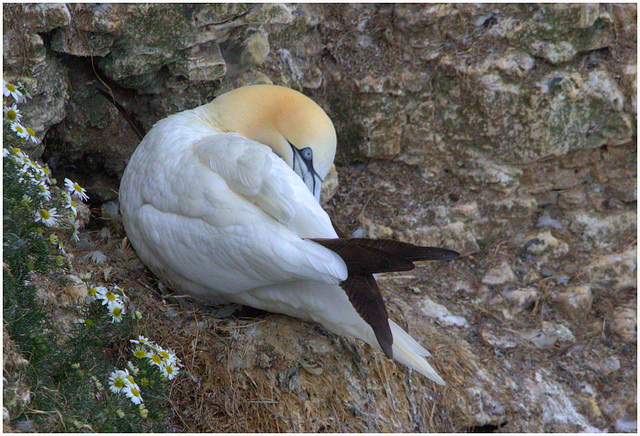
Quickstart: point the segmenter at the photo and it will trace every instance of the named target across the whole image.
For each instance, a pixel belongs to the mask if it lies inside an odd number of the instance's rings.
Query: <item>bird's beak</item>
[[[290,144],[293,152],[293,169],[302,179],[317,200],[319,201],[323,180],[322,180],[313,167],[313,158],[305,155],[305,149],[301,150]]]

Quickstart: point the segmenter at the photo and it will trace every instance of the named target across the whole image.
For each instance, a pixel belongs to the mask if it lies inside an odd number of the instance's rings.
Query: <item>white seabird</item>
[[[318,202],[322,183],[332,164],[336,149],[336,133],[331,121],[321,108],[310,99],[297,91],[274,85],[254,85],[240,88],[222,95],[208,104],[170,116],[154,125],[133,153],[121,181],[119,196],[125,230],[139,257],[164,283],[178,292],[187,293],[207,303],[233,302],[320,323],[331,332],[360,339],[439,384],[445,383],[425,359],[430,353],[390,319],[374,277],[374,273],[413,269],[413,261],[456,258],[458,254],[450,250],[416,246],[396,241],[340,238],[329,217]]]

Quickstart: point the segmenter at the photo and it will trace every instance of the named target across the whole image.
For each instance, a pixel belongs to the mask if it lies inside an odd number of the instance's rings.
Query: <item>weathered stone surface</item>
[[[19,13],[24,14],[24,21],[30,24],[36,32],[45,33],[57,28],[69,25],[72,19],[70,10],[68,6],[64,4],[26,4]]]
[[[516,282],[517,279],[513,271],[510,266],[507,262],[502,262],[500,265],[494,268],[490,269],[482,279],[482,283],[489,285],[499,285],[504,284],[510,282]]]
[[[164,116],[203,104],[231,89],[252,83],[273,83],[301,90],[318,102],[335,122],[339,143],[335,175],[326,179],[330,200],[323,194],[324,207],[347,234],[395,239],[455,249],[465,256],[459,261],[421,264],[415,270],[379,280],[390,313],[434,354],[433,363],[448,382],[446,389],[426,392],[421,382],[367,347],[346,345],[316,334],[314,326],[284,318],[232,333],[240,349],[226,349],[215,335],[202,360],[220,356],[215,377],[200,361],[192,370],[208,390],[192,384],[192,400],[206,409],[207,395],[233,386],[249,396],[256,374],[269,373],[268,393],[287,399],[272,410],[254,403],[245,410],[278,415],[278,431],[467,431],[478,428],[517,432],[619,430],[636,418],[636,342],[637,125],[637,4],[124,4],[4,4],[4,79],[22,82],[34,98],[22,108],[24,119],[44,141],[44,157],[60,181],[67,175],[88,188],[94,205],[117,199],[118,180],[138,140],[133,128],[97,89],[104,89],[133,117],[142,133]],[[335,407],[352,412],[340,426],[322,398],[336,398]],[[243,413],[224,415],[242,432]],[[425,304],[441,316],[425,317]],[[345,352],[355,364],[340,365]],[[305,348],[291,339],[302,335]],[[185,342],[195,338],[185,330]]]
[[[67,105],[69,98],[69,84],[66,78],[63,65],[48,52],[43,39],[39,34],[27,31],[20,27],[20,18],[15,18],[22,12],[16,9],[19,5],[8,5],[5,14],[16,19],[11,26],[5,26],[4,43],[4,80],[14,84],[18,82],[22,83],[33,98],[28,105],[23,104],[17,105],[23,116],[22,122],[35,131],[37,137],[41,139],[49,128],[63,120],[67,112]],[[36,21],[46,28],[65,22],[64,17],[67,10],[63,8],[31,5],[29,10],[34,14]],[[35,154],[40,155],[43,151],[41,147]]]
[[[570,287],[554,294],[552,298],[556,301],[560,308],[560,309],[568,318],[577,320],[586,318],[591,308],[593,300],[593,295],[590,284],[582,284],[582,285]]]
[[[467,328],[469,327],[469,323],[464,317],[452,314],[447,308],[435,302],[425,295],[421,303],[421,307],[422,311],[426,317],[435,319],[436,323],[445,327],[460,327]]]
[[[550,231],[546,231],[529,237],[524,244],[523,249],[525,252],[538,256],[544,254],[548,254],[555,257],[562,255],[568,251],[568,245],[554,237]]]
[[[219,47],[215,42],[208,42],[186,49],[179,54],[182,55],[172,63],[168,65],[169,70],[175,75],[186,77],[190,81],[212,81],[217,80],[224,76],[227,70],[225,61],[221,54]]]
[[[509,291],[505,291],[504,296],[507,301],[512,307],[512,312],[519,313],[531,309],[538,300],[540,296],[536,288],[532,287],[527,287]]]
[[[583,268],[584,273],[594,285],[606,289],[610,289],[614,292],[618,292],[633,289],[637,286],[637,248],[633,246],[623,252],[609,254],[595,259]]]
[[[584,238],[588,238],[599,246],[605,247],[615,243],[620,240],[631,242],[635,238],[637,226],[637,215],[635,211],[626,211],[602,217],[587,212],[576,214],[570,228],[577,234]]]
[[[619,306],[613,311],[611,325],[611,330],[626,342],[635,342],[637,339],[637,309],[634,307]]]

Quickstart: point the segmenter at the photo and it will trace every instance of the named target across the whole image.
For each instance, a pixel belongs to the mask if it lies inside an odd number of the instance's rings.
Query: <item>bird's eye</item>
[[[304,159],[311,162],[313,155],[311,148],[308,147],[301,150],[301,154]]]

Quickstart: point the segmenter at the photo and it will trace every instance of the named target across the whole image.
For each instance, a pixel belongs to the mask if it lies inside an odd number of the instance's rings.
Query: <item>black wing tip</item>
[[[440,259],[445,260],[451,260],[460,258],[462,256],[457,251],[442,248],[438,249],[441,253],[442,257],[440,257]]]
[[[393,340],[389,341],[381,337],[376,333],[376,338],[383,352],[389,359],[393,359],[393,351],[392,346]]]

